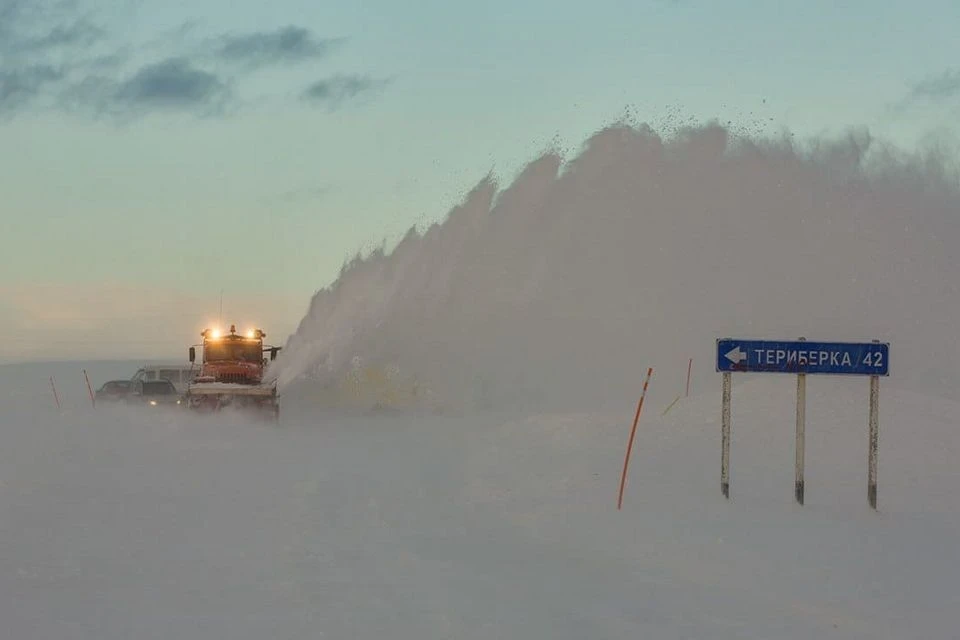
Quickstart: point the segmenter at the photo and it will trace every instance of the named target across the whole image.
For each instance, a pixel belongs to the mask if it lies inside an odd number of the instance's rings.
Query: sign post
[[[722,399],[723,403],[722,414],[722,457],[721,480],[721,489],[724,496],[729,499],[729,476],[731,412],[730,408],[731,400],[731,372],[723,372],[723,380]]]
[[[889,375],[889,344],[874,340],[868,343],[824,342],[807,342],[804,338],[794,341],[778,341],[724,338],[717,340],[716,368],[723,376],[722,447],[721,489],[725,497],[729,498],[730,395],[731,373],[789,373],[797,375],[795,488],[795,499],[800,504],[804,504],[804,482],[806,375],[870,376],[869,448],[868,455],[868,503],[876,510],[876,488],[879,412],[879,377]]]
[[[877,466],[878,448],[879,414],[879,377],[875,375],[870,377],[870,397],[868,475],[868,502],[872,508],[876,510],[877,500]]]
[[[796,437],[795,450],[795,499],[798,504],[804,505],[804,467],[805,445],[805,415],[806,393],[806,375],[798,372],[797,379]],[[801,336],[800,341],[806,341]]]

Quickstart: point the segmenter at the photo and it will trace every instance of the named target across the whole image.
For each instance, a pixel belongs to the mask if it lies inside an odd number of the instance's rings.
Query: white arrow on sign
[[[747,359],[747,355],[745,352],[741,351],[739,345],[732,350],[725,354],[725,357],[735,364],[738,364],[743,361]]]

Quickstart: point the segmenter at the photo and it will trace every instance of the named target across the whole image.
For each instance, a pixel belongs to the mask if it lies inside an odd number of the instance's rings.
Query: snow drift
[[[421,234],[413,228],[392,252],[379,251],[346,264],[337,282],[318,292],[273,370],[289,397],[312,396],[359,365],[389,367],[454,406],[473,407],[510,405],[583,407],[634,398],[647,365],[670,383],[655,382],[651,390],[673,394],[682,389],[688,358],[694,358],[695,385],[717,384],[713,364],[715,338],[727,336],[891,341],[891,378],[899,386],[955,396],[960,343],[954,339],[960,254],[951,248],[960,240],[960,198],[955,177],[936,153],[908,155],[861,134],[799,144],[789,135],[768,139],[737,137],[720,125],[706,125],[665,138],[647,127],[621,125],[598,132],[571,163],[550,152],[532,162],[503,192],[490,177],[483,179],[447,219]]]

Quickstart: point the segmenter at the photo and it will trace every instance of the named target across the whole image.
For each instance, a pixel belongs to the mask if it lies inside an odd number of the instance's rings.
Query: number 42
[[[881,368],[883,359],[883,352],[868,352],[863,360],[863,364],[877,368]]]

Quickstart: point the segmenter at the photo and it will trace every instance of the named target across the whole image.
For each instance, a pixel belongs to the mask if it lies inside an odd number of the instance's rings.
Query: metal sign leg
[[[723,390],[722,394],[723,398],[722,417],[722,456],[721,485],[722,493],[729,500],[729,471],[730,449],[730,415],[731,393],[731,374],[726,371],[723,375]]]
[[[803,374],[798,374],[797,379],[796,437],[795,484],[795,499],[798,504],[804,505],[804,468],[805,446],[805,420],[806,376]]]
[[[879,395],[879,377],[873,375],[870,379],[870,403],[869,426],[868,484],[868,502],[873,509],[877,509],[877,466],[879,419],[878,415]]]

